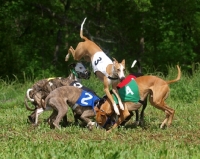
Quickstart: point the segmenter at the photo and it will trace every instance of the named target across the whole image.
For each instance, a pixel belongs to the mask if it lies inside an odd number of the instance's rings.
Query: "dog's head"
[[[68,66],[71,68],[72,73],[76,76],[78,77],[76,78],[83,79],[89,79],[91,74],[91,72],[85,68],[85,66],[80,62],[76,62],[78,63],[73,63]]]
[[[121,60],[123,61],[120,63],[114,58],[112,59],[114,60],[113,63],[114,69],[113,74],[119,78],[121,82],[125,77],[125,60]]]
[[[111,107],[111,103],[107,100],[105,100],[101,105],[94,107],[95,113],[96,111],[96,121],[99,127],[107,129],[114,124],[114,121],[113,121],[111,116],[114,111]]]

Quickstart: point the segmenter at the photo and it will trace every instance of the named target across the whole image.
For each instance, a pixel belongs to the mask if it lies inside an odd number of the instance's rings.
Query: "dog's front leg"
[[[120,117],[119,115],[118,119],[111,129],[106,132],[111,132],[112,130],[113,129],[117,127],[124,121],[125,121],[125,120],[130,114],[130,112],[128,110],[126,104],[124,108],[126,108],[124,110],[120,110]]]
[[[107,79],[104,78],[104,90],[107,96],[111,102],[113,106],[114,110],[117,115],[120,115],[119,109],[118,108],[111,94],[110,95],[109,87]]]
[[[113,106],[114,110],[117,115],[120,115],[119,109],[118,109],[117,105],[113,99],[112,95],[110,93],[109,89],[104,89],[105,92],[107,96],[110,100]]]
[[[113,85],[112,89],[113,88],[112,90],[116,97],[117,97],[119,104],[121,110],[124,110],[124,106],[123,105],[120,97],[119,96],[118,91],[116,87],[116,86]]]

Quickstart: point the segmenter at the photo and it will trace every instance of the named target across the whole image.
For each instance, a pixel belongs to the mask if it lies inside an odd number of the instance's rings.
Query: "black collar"
[[[108,76],[109,79],[112,80],[118,80],[120,78],[116,78]]]

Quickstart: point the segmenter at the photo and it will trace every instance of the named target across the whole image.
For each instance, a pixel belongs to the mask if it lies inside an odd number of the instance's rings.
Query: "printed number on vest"
[[[73,85],[73,86],[78,88],[82,88],[82,84],[78,82],[75,82]]]
[[[99,64],[98,63],[103,59],[100,57],[98,57],[100,58],[95,61],[95,66]]]
[[[85,101],[92,99],[93,97],[91,94],[87,93],[85,93],[85,95],[86,97],[81,99],[81,103],[85,105],[87,105],[89,104]]]

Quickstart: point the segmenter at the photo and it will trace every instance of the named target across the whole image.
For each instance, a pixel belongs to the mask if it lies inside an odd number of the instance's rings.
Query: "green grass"
[[[171,91],[169,98],[167,100],[168,105],[176,110],[171,128],[163,130],[159,129],[159,125],[163,120],[165,116],[163,112],[149,105],[147,107],[145,114],[145,119],[146,123],[144,128],[137,127],[137,129],[131,125],[135,118],[134,116],[128,124],[123,128],[115,129],[112,133],[107,133],[103,130],[97,128],[90,132],[88,129],[73,125],[57,130],[50,129],[48,125],[42,121],[49,116],[50,112],[46,112],[41,115],[39,119],[40,124],[37,128],[27,123],[27,116],[31,113],[24,107],[24,98],[26,90],[34,83],[30,81],[26,81],[22,84],[17,81],[11,82],[0,80],[0,146],[0,158],[5,159],[28,159],[32,158],[37,159],[64,159],[62,158],[79,159],[83,158],[90,159],[130,159],[134,158],[143,159],[196,159],[200,158],[200,122],[199,118],[200,110],[200,98],[198,90],[200,87],[200,71],[197,70],[194,76],[191,77],[184,73],[180,81],[170,85]],[[93,75],[89,81],[84,80],[83,83],[94,90],[100,95],[104,95],[102,83],[96,78]],[[161,77],[167,80],[176,78],[176,68],[169,68],[169,75],[166,77]],[[73,122],[73,119],[71,111],[69,111],[68,120]]]

